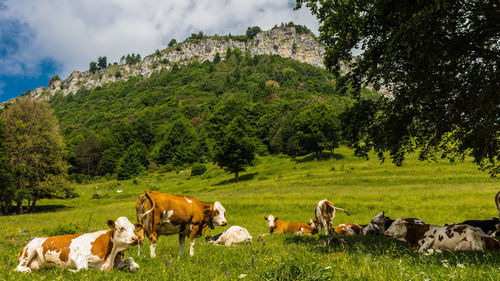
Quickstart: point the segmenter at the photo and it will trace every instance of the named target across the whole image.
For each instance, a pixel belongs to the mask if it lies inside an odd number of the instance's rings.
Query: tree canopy
[[[223,130],[219,135],[216,141],[214,156],[214,160],[219,166],[224,168],[228,171],[235,173],[235,181],[239,181],[239,172],[244,171],[246,166],[253,164],[255,157],[257,142],[255,138],[251,136],[251,131],[242,117],[238,116],[233,119]]]
[[[479,165],[494,175],[500,173],[500,47],[499,40],[500,4],[499,0],[458,1],[438,0],[434,1],[364,0],[333,1],[313,0],[297,0],[297,8],[307,6],[320,22],[320,39],[326,46],[325,66],[337,75],[340,84],[359,90],[362,85],[370,85],[387,93],[386,97],[376,101],[359,102],[349,113],[362,115],[348,117],[344,120],[372,120],[358,125],[352,123],[349,143],[362,156],[373,147],[382,158],[384,152],[389,151],[394,162],[400,165],[406,153],[419,149],[420,159],[428,159],[441,150],[444,157],[471,154]],[[362,53],[353,60],[352,49],[359,49]]]
[[[6,110],[2,112],[2,118],[5,123],[5,138],[10,162],[14,169],[14,181],[16,185],[15,199],[19,213],[23,211],[23,200],[27,200],[30,210],[34,208],[38,199],[55,197],[62,198],[71,197],[73,193],[66,180],[68,166],[65,160],[66,153],[58,123],[53,110],[48,103],[39,100],[24,98],[8,106]]]

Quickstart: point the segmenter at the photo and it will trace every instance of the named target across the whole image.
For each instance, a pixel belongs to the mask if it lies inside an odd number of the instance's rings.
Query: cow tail
[[[333,207],[334,209],[339,210],[345,213],[349,216],[350,216],[350,213],[345,210],[341,208],[335,207]]]
[[[151,222],[147,221],[149,222],[150,230],[149,232],[151,233],[153,229],[154,223],[154,216],[155,202],[150,196],[148,193],[149,190],[146,190],[144,194],[145,194],[146,198],[150,201],[152,206],[151,209],[147,211],[140,215],[141,221],[142,219],[142,218],[150,213],[152,213],[151,220]]]

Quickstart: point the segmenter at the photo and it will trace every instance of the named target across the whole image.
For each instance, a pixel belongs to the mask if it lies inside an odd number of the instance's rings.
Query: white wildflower
[[[460,268],[464,268],[466,267],[462,264],[457,264],[457,267]]]
[[[242,278],[246,277],[248,275],[244,274],[241,274],[237,277],[241,279]]]
[[[323,269],[328,270],[332,268],[331,266],[328,266]]]
[[[117,190],[116,193],[122,193],[124,191],[122,190]]]

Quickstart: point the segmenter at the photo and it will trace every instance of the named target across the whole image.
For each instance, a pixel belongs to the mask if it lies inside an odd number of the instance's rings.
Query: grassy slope
[[[149,280],[164,279],[187,280],[235,279],[241,274],[247,274],[246,279],[290,279],[293,275],[297,280],[352,279],[419,279],[498,280],[500,273],[500,253],[449,253],[427,256],[411,252],[405,244],[388,240],[383,237],[350,237],[351,246],[326,249],[316,246],[318,236],[308,237],[279,236],[267,237],[265,243],[257,241],[257,236],[268,231],[263,216],[272,214],[288,221],[308,221],[314,214],[313,209],[318,200],[328,198],[352,213],[351,218],[339,212],[334,224],[346,222],[368,223],[375,214],[383,210],[391,217],[404,216],[421,218],[432,224],[441,224],[469,219],[487,219],[497,215],[493,200],[495,194],[500,188],[500,181],[481,172],[470,162],[457,164],[420,162],[412,158],[402,167],[396,167],[389,163],[380,164],[378,160],[365,161],[351,156],[351,151],[342,148],[337,150],[336,159],[317,161],[306,158],[291,159],[287,157],[271,156],[259,158],[257,165],[248,169],[240,183],[231,182],[232,176],[213,166],[203,176],[189,177],[189,171],[147,175],[138,178],[136,183],[129,181],[120,182],[112,181],[80,185],[76,187],[81,197],[71,200],[43,200],[39,205],[52,205],[54,211],[18,216],[0,217],[0,279],[76,280],[80,279],[105,280]],[[189,194],[206,201],[220,200],[227,210],[226,217],[231,225],[245,226],[254,237],[254,245],[234,247],[220,247],[206,244],[199,238],[195,247],[195,257],[189,258],[187,248],[183,258],[177,259],[176,255],[178,247],[177,236],[160,237],[158,244],[156,259],[149,258],[149,242],[145,248],[145,255],[137,257],[137,247],[126,252],[142,266],[137,273],[86,271],[75,273],[60,269],[36,272],[29,277],[12,272],[17,263],[17,254],[31,236],[47,235],[59,226],[76,225],[85,231],[92,231],[106,228],[105,220],[125,216],[135,222],[135,196],[147,188],[156,187],[163,192]],[[95,191],[105,197],[101,199],[90,199]],[[166,256],[175,266],[165,267],[164,262]],[[218,228],[208,233],[215,234],[224,229]],[[442,266],[445,259],[450,266]],[[27,229],[30,233],[18,233]]]

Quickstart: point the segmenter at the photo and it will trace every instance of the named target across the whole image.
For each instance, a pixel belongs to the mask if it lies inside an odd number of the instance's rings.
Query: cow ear
[[[266,216],[263,217],[265,218],[263,219],[268,220],[268,217]]]
[[[278,219],[278,217],[275,217],[274,221],[277,221]]]
[[[114,229],[115,227],[115,222],[113,220],[109,220],[108,219],[107,224],[111,229]]]
[[[210,217],[212,212],[212,210],[207,208],[207,209],[204,210],[204,216],[206,216]]]
[[[143,229],[143,225],[140,223],[136,223],[135,225],[134,223],[135,229],[135,231],[141,231],[139,230]]]

